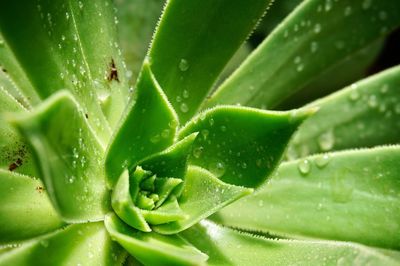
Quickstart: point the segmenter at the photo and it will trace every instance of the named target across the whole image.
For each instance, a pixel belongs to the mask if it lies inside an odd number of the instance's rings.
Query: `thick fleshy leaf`
[[[5,169],[11,171],[17,171],[17,172],[29,175],[34,176],[35,172],[34,166],[30,152],[26,146],[26,143],[5,119],[4,114],[8,112],[26,112],[26,109],[19,103],[3,88],[0,80],[0,152],[0,169]]]
[[[121,124],[110,145],[106,157],[106,172],[110,185],[113,185],[124,169],[133,167],[141,160],[155,153],[162,151],[173,143],[175,137],[178,124],[178,119],[176,114],[153,75],[147,62],[145,62],[135,90],[135,99],[128,108],[126,115],[122,120]]]
[[[321,155],[314,156],[283,164],[279,167],[276,176],[272,177],[269,183],[262,187],[252,195],[241,200],[222,210],[216,218],[226,225],[258,231],[269,232],[280,235],[308,237],[352,241],[385,248],[400,249],[400,181],[399,177],[400,167],[400,146],[394,146]]]
[[[198,107],[210,89],[227,62],[247,37],[271,1],[267,0],[252,0],[245,3],[235,0],[223,0],[216,2],[212,0],[203,0],[181,1],[173,0],[168,1],[149,52],[150,62],[155,76],[171,102],[179,114],[180,120],[184,123],[197,111]]]
[[[167,236],[155,233],[144,233],[133,229],[127,226],[113,214],[111,214],[106,216],[105,225],[110,235],[116,241],[138,260],[145,265],[196,265],[204,263],[205,260],[207,260],[207,256],[192,246],[183,239],[177,235]]]
[[[291,136],[304,119],[311,115],[315,110],[307,110],[287,112],[269,112],[251,108],[228,106],[220,106],[200,114],[188,123],[179,133],[180,138],[195,132],[200,132],[193,145],[192,155],[189,159],[190,164],[196,165],[208,170],[214,175],[223,181],[231,184],[249,187],[256,187],[263,183],[279,162]]]
[[[112,242],[102,223],[85,223],[72,225],[45,236],[33,239],[24,243],[20,246],[6,253],[0,254],[0,265],[74,265],[120,265],[125,257],[125,253],[119,246]]]
[[[310,104],[305,108],[318,106],[320,108],[317,114],[306,121],[302,124],[289,145],[287,157],[291,159],[325,151],[364,147],[371,147],[377,145],[400,143],[400,103],[400,66],[398,66],[356,83],[334,94]]]
[[[277,240],[268,239],[258,236],[256,236],[221,227],[207,221],[204,221],[199,224],[181,233],[184,238],[209,256],[208,265],[241,265],[245,266],[260,265],[398,265],[399,252],[388,253],[368,247],[348,242],[320,241]]]
[[[111,1],[96,0],[86,4],[82,1],[26,0],[18,2],[1,2],[0,7],[0,27],[3,35],[38,94],[44,100],[56,91],[67,88],[77,98],[88,117],[89,122],[104,143],[108,140],[110,133],[107,120],[112,127],[116,124],[128,99],[128,89],[124,66],[120,56],[120,51],[116,42],[114,15]]]
[[[29,109],[34,105],[38,104],[40,101],[39,95],[35,91],[23,70],[9,47],[5,42],[0,31],[0,80],[5,81],[8,83],[5,89],[20,103],[25,107]]]
[[[155,225],[152,227],[154,231],[164,234],[172,234],[177,233],[186,229],[219,210],[225,206],[238,199],[249,194],[254,190],[251,189],[227,184],[223,182],[206,170],[199,167],[192,167],[194,166],[188,168],[183,190],[178,202],[179,202],[179,206],[186,217],[170,223],[159,225]]]
[[[54,209],[49,200],[45,189],[42,183],[38,180],[33,179],[29,177],[3,170],[0,170],[0,181],[1,185],[0,194],[1,201],[0,208],[0,244],[3,244],[23,240],[52,231],[62,226],[63,223]]]
[[[272,108],[302,89],[306,87],[321,75],[344,63],[349,57],[354,56],[352,60],[358,60],[357,54],[400,25],[400,2],[396,0],[380,1],[369,1],[358,0],[350,2],[344,1],[328,1],[313,0],[305,1],[264,41],[231,77],[217,91],[204,107],[209,107],[219,104],[240,104],[253,107]],[[336,78],[337,72],[332,74],[328,79]]]
[[[134,83],[136,80],[141,68],[143,61],[145,57],[155,28],[162,11],[164,0],[120,0],[114,2],[117,9],[118,25],[118,35],[124,59],[126,60],[127,68],[127,76],[130,80],[130,83]]]
[[[43,181],[53,204],[65,221],[72,222],[79,222],[102,219],[109,208],[109,194],[105,183],[104,170],[101,164],[104,153],[103,149],[89,126],[83,113],[78,104],[68,92],[62,90],[50,98],[40,106],[30,113],[18,116],[10,117],[10,121],[20,132],[31,146],[33,155],[37,163],[39,176]]]

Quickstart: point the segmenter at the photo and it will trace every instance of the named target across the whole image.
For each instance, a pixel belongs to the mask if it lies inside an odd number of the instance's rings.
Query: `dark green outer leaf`
[[[38,180],[33,179],[29,177],[3,170],[0,170],[0,181],[1,185],[0,194],[1,201],[0,208],[0,244],[11,243],[26,239],[50,232],[61,227],[63,223],[49,200],[45,189],[42,183]]]
[[[223,209],[214,219],[226,225],[258,231],[269,232],[280,235],[295,237],[307,237],[351,241],[384,248],[400,249],[400,181],[399,177],[400,169],[400,146],[394,146],[364,150],[348,151],[304,158],[297,161],[282,164],[269,182],[253,194]]]
[[[317,107],[321,108],[316,114],[302,124],[289,145],[287,156],[288,159],[293,159],[311,154],[333,150],[342,150],[351,148],[368,147],[379,145],[400,143],[400,93],[400,66],[397,66],[354,84],[336,93],[308,105],[304,108]]]
[[[325,73],[328,69],[340,64],[350,56],[369,46],[386,34],[400,25],[400,2],[396,0],[380,1],[360,0],[350,1],[330,1],[310,0],[302,3],[253,53],[231,77],[217,91],[208,102],[204,104],[203,108],[211,107],[220,104],[240,104],[254,107],[273,108],[290,96],[306,86],[321,74]],[[334,72],[330,78],[336,78]]]
[[[209,0],[198,0],[186,1],[173,0],[168,1],[149,52],[150,62],[155,76],[179,115],[181,122],[187,121],[197,110],[199,105],[210,89],[227,62],[249,34],[269,4],[270,0],[249,0],[244,4],[239,0],[223,0],[219,1]]]
[[[318,241],[278,240],[266,239],[261,237],[243,233],[218,226],[206,220],[180,234],[199,249],[206,253],[210,257],[206,265],[241,265],[245,266],[264,265],[305,265],[303,266],[317,265],[399,265],[397,260],[399,252],[384,252],[360,245],[348,242]]]

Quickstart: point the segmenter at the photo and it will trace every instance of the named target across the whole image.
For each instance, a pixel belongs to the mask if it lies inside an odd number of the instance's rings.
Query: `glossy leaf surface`
[[[205,103],[204,107],[210,107],[219,104],[240,104],[248,106],[266,108],[273,108],[323,74],[341,63],[349,57],[370,45],[400,25],[400,1],[365,1],[359,0],[350,2],[344,1],[326,1],[322,3],[318,0],[305,1],[275,29],[231,77],[217,91],[209,101]],[[332,73],[331,78],[338,73]]]
[[[315,111],[311,110],[299,112],[269,112],[250,108],[227,106],[221,106],[202,113],[189,122],[179,133],[180,138],[194,132],[200,132],[193,146],[193,153],[189,160],[190,164],[196,165],[206,169],[223,181],[231,184],[248,187],[256,187],[262,184],[278,163],[291,136],[304,119]]]
[[[106,172],[110,185],[114,184],[119,176],[125,168],[130,168],[136,165],[138,162],[151,155],[162,151],[172,144],[174,140],[178,124],[178,119],[176,114],[153,75],[147,62],[144,63],[143,70],[138,81],[133,102],[129,106],[123,119],[108,149],[106,157]]]
[[[186,239],[209,256],[208,265],[322,265],[358,265],[398,265],[397,259],[400,253],[396,252],[389,252],[387,253],[364,246],[358,244],[341,242],[317,241],[279,240],[273,240],[236,231],[218,226],[208,221],[205,221],[180,234]]]
[[[11,243],[37,236],[57,229],[63,225],[63,223],[54,209],[49,200],[45,189],[43,185],[39,180],[35,180],[29,177],[3,170],[0,170],[0,180],[1,184],[0,195],[1,200],[0,209],[0,244]]]
[[[187,121],[196,111],[201,102],[208,92],[230,58],[250,33],[270,2],[269,0],[252,0],[245,3],[238,0],[224,0],[216,2],[212,0],[181,1],[173,0],[168,2],[154,37],[149,53],[150,61],[154,74],[177,112],[182,122]]]
[[[279,168],[276,175],[265,185],[252,195],[227,207],[220,212],[216,218],[226,225],[258,231],[269,232],[280,235],[332,239],[357,242],[385,248],[400,249],[400,237],[398,233],[400,229],[400,180],[398,176],[399,171],[400,147],[394,146],[363,150],[348,151],[323,155],[318,155],[282,164]]]
[[[133,229],[127,226],[115,215],[111,214],[106,217],[105,222],[106,227],[112,238],[113,238],[131,254],[142,263],[146,265],[197,265],[207,260],[207,256],[177,235],[169,236],[153,233],[144,233]]]
[[[109,194],[106,188],[105,179],[101,163],[104,152],[88,124],[84,115],[78,104],[68,92],[62,91],[53,96],[31,113],[10,118],[11,122],[28,141],[33,151],[33,155],[37,163],[39,175],[45,185],[53,204],[65,221],[72,222],[78,222],[102,219],[109,208]]]
[[[72,225],[49,234],[26,242],[9,252],[0,254],[0,265],[92,265],[116,265],[121,264],[124,257],[124,251],[111,240],[102,223],[88,223]]]
[[[356,83],[336,93],[312,103],[305,107],[306,108],[319,106],[319,112],[311,117],[301,125],[298,131],[290,142],[287,155],[288,159],[292,159],[320,152],[335,150],[343,150],[352,148],[371,147],[378,145],[400,143],[400,105],[400,67],[395,67]]]

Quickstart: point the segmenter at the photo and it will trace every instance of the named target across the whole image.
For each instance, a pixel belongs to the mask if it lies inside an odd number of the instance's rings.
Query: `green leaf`
[[[10,117],[10,121],[25,138],[30,145],[38,167],[38,175],[43,181],[53,204],[64,220],[68,222],[81,222],[89,220],[100,220],[109,209],[109,194],[105,183],[104,170],[101,164],[104,153],[103,149],[86,121],[85,117],[78,104],[68,92],[61,91],[50,98],[31,113],[18,116]]]
[[[173,143],[175,137],[178,124],[178,119],[176,114],[153,75],[147,62],[144,62],[143,69],[138,81],[135,93],[135,98],[128,108],[125,116],[108,149],[105,161],[107,177],[110,185],[113,185],[124,169],[133,167],[140,161],[153,154],[162,151]]]
[[[400,25],[400,2],[396,0],[380,1],[365,1],[357,0],[350,3],[346,1],[328,1],[324,4],[317,0],[303,2],[251,55],[233,75],[218,89],[209,102],[204,104],[204,108],[214,106],[218,104],[240,104],[254,107],[273,108],[295,93],[301,90],[320,75],[341,64],[347,58],[352,56],[369,46]],[[331,74],[336,76],[336,72]]]
[[[154,231],[163,234],[174,234],[186,229],[219,210],[225,206],[238,199],[249,194],[253,191],[252,189],[226,184],[204,169],[192,166],[188,168],[183,190],[178,202],[182,212],[187,216],[170,223],[152,226]]]
[[[367,150],[360,150],[318,155],[282,164],[279,168],[276,175],[271,180],[252,195],[229,206],[218,213],[216,219],[226,225],[253,230],[274,233],[280,235],[332,239],[357,242],[380,247],[395,249],[400,249],[400,186],[398,175],[400,171],[400,146],[378,148]]]
[[[116,42],[114,16],[111,6],[111,1],[96,0],[86,4],[81,1],[26,0],[18,2],[1,2],[0,7],[0,28],[3,35],[35,89],[40,98],[45,99],[58,90],[66,88],[77,98],[88,117],[89,122],[96,132],[103,143],[107,142],[111,132],[108,123],[113,127],[118,120],[128,99],[128,89],[124,66],[119,54],[119,48]]]
[[[8,252],[0,254],[0,265],[105,265],[120,265],[125,257],[125,252],[119,246],[112,242],[102,223],[86,223],[72,225],[48,235],[25,242],[20,246]]]
[[[133,229],[127,226],[113,214],[111,214],[106,216],[105,225],[110,235],[114,239],[132,255],[143,264],[148,265],[197,265],[202,263],[207,260],[207,256],[192,246],[183,239],[177,235],[169,236],[153,233],[144,233]]]
[[[0,31],[0,83],[0,87],[4,87],[14,98],[26,108],[30,108],[34,104],[36,104],[40,102],[39,96],[36,93],[26,75],[18,63],[14,55],[7,44],[5,43]],[[6,85],[2,84],[6,82]]]
[[[311,154],[332,150],[342,150],[351,148],[366,147],[371,147],[377,145],[400,143],[400,136],[398,133],[400,129],[400,92],[398,88],[400,85],[400,66],[398,66],[356,83],[332,95],[312,103],[304,108],[317,107],[321,108],[316,114],[302,124],[289,145],[287,156],[289,159],[293,159]],[[340,115],[337,114],[340,109]]]
[[[10,125],[5,119],[4,114],[8,112],[26,112],[26,109],[11,96],[6,90],[2,88],[0,80],[0,151],[1,149],[0,158],[0,169],[4,169],[12,171],[16,171],[23,174],[34,176],[35,172],[34,166],[30,152],[27,148],[25,142],[14,129]]]
[[[144,59],[158,20],[162,11],[164,0],[148,0],[144,1],[140,0],[120,0],[114,2],[117,9],[118,33],[119,41],[123,55],[127,65],[127,76],[132,84],[135,82],[140,71]]]
[[[183,232],[181,235],[196,247],[204,252],[209,256],[208,265],[318,265],[398,265],[397,257],[399,253],[395,252],[387,254],[378,250],[357,244],[345,242],[283,240],[274,240],[252,235],[221,227],[205,220],[199,224]]]
[[[50,202],[43,184],[39,181],[26,176],[4,170],[0,170],[0,183],[1,181],[0,197],[2,202],[0,205],[0,244],[3,244],[23,240],[52,231],[62,226],[62,222]]]
[[[150,62],[155,76],[174,107],[178,111],[181,122],[187,121],[197,110],[202,100],[207,94],[228,61],[250,33],[270,2],[270,0],[253,0],[245,2],[236,0],[222,0],[217,2],[213,0],[202,0],[182,1],[172,0],[168,1],[149,52]]]
[[[206,169],[223,181],[231,184],[248,187],[256,187],[263,183],[279,162],[286,146],[292,134],[306,117],[316,110],[285,112],[269,112],[251,108],[227,106],[220,106],[200,114],[189,122],[179,133],[180,138],[195,132],[200,132],[193,145],[193,152],[188,162]]]

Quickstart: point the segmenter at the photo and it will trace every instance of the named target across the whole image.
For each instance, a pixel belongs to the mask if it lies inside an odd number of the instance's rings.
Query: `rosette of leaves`
[[[289,265],[354,264],[399,265],[400,196],[399,165],[400,150],[399,143],[400,92],[400,67],[393,67],[300,108],[289,111],[266,111],[265,108],[285,110],[334,91],[363,77],[383,46],[386,35],[400,26],[400,3],[394,0],[376,1],[303,1],[269,34],[270,26],[297,5],[298,1],[277,5],[277,16],[269,12],[256,36],[269,35],[253,52],[248,44],[243,44],[271,3],[266,0],[239,1],[215,0],[167,1],[147,52],[146,48],[162,5],[161,1],[115,1],[72,1],[25,0],[0,3],[0,102],[0,176],[1,180],[0,229],[0,265]],[[116,32],[118,27],[124,52],[119,47]],[[225,77],[237,68],[223,83],[217,77]],[[247,59],[238,66],[243,57],[250,53]],[[280,162],[286,151],[285,162]]]

